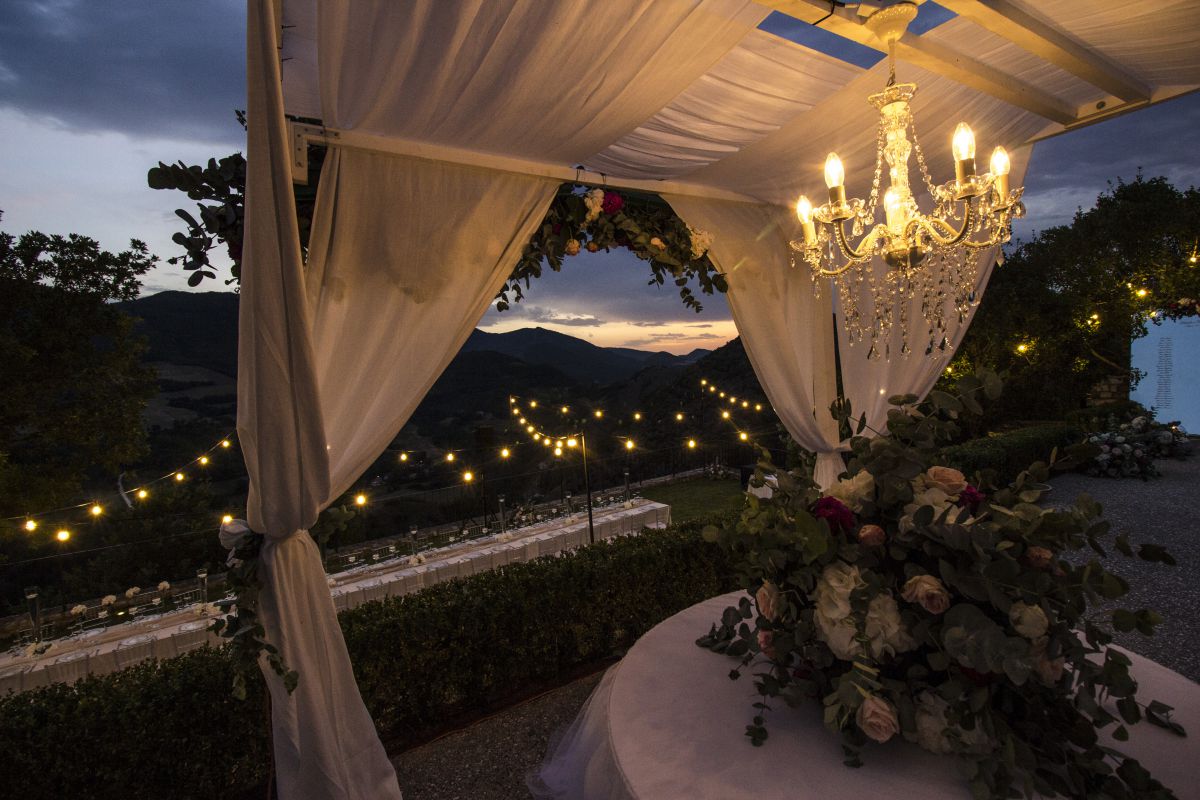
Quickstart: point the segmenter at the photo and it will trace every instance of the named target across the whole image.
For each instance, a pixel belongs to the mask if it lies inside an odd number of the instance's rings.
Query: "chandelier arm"
[[[910,231],[917,229],[923,230],[937,246],[946,247],[953,246],[963,241],[968,234],[974,220],[974,209],[968,199],[962,225],[958,231],[954,231],[945,221],[938,218],[931,220],[922,215],[918,215],[909,221],[905,230],[906,237],[912,238]],[[952,236],[944,236],[937,228],[936,222],[952,232]]]
[[[869,259],[872,253],[874,241],[877,236],[877,229],[874,229],[863,238],[860,243],[861,249],[857,251],[849,246],[844,229],[845,219],[831,223],[839,249],[847,259],[857,262],[864,262]]]

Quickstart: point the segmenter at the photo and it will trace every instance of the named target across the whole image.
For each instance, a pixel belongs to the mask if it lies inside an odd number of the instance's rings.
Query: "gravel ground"
[[[1054,488],[1048,499],[1052,503],[1069,503],[1084,491],[1101,503],[1114,533],[1125,532],[1134,546],[1141,542],[1154,542],[1167,548],[1178,562],[1175,567],[1126,558],[1109,547],[1105,567],[1129,581],[1131,592],[1119,601],[1118,606],[1132,609],[1149,608],[1157,611],[1166,619],[1150,639],[1135,632],[1117,635],[1116,643],[1200,682],[1200,454],[1194,446],[1192,457],[1186,461],[1164,460],[1157,462],[1163,476],[1152,480],[1094,478],[1076,474],[1057,475],[1051,482]]]
[[[570,724],[604,673],[598,672],[480,721],[466,728],[394,757],[393,761],[405,800],[511,800],[530,797],[525,782],[526,775],[541,764],[552,736]]]
[[[1074,474],[1055,476],[1049,502],[1068,503],[1084,491],[1100,502],[1115,532],[1127,532],[1132,542],[1154,542],[1167,547],[1179,563],[1174,567],[1128,559],[1111,550],[1106,566],[1129,581],[1132,590],[1121,605],[1131,608],[1154,608],[1166,618],[1155,636],[1149,639],[1136,633],[1118,635],[1117,643],[1200,682],[1200,532],[1200,453],[1187,461],[1160,461],[1162,477],[1149,482],[1094,478]],[[541,763],[551,737],[572,721],[602,675],[598,672],[392,758],[406,800],[509,800],[529,797],[524,777]]]

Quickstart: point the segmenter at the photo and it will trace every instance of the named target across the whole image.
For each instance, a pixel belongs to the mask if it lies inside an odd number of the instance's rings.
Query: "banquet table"
[[[863,768],[844,768],[840,739],[825,730],[819,706],[791,708],[776,700],[765,716],[770,736],[761,747],[752,747],[744,732],[758,697],[748,674],[735,681],[728,677],[735,660],[699,647],[694,642],[742,595],[734,593],[701,602],[666,620],[642,637],[619,664],[611,668],[530,785],[535,797],[580,800],[783,800],[823,800],[914,797],[924,800],[968,800],[971,794],[952,757],[933,755],[904,740],[869,746],[862,751]],[[1195,757],[1195,741],[1145,723],[1130,726],[1130,742],[1109,744],[1135,757],[1182,800],[1200,800],[1200,764]],[[1200,729],[1200,685],[1135,654],[1130,654],[1141,700],[1159,699],[1175,708],[1173,716],[1194,737]]]
[[[52,641],[45,653],[13,652],[0,654],[0,694],[23,691],[58,682],[72,683],[90,674],[107,674],[150,658],[164,659],[179,655],[208,643],[219,644],[222,639],[208,629],[218,609],[196,605],[107,627],[90,630]],[[419,563],[411,563],[408,555],[363,565],[329,576],[331,596],[338,612],[391,596],[400,596],[443,581],[575,549],[589,542],[586,513],[545,521],[526,527],[423,552]],[[624,535],[635,535],[645,528],[665,528],[670,522],[670,506],[638,498],[628,503],[594,510],[594,527],[597,541]]]

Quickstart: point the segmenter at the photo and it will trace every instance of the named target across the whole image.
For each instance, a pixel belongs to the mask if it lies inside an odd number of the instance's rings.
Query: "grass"
[[[674,483],[644,487],[640,493],[648,499],[671,505],[671,522],[678,524],[698,519],[708,518],[738,511],[742,508],[743,495],[739,479],[714,479],[698,478]]]

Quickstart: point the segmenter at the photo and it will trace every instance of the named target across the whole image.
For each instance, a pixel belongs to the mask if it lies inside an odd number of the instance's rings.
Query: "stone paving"
[[[1154,608],[1166,618],[1157,635],[1149,639],[1136,633],[1121,635],[1117,642],[1198,682],[1200,677],[1200,453],[1195,453],[1189,461],[1160,461],[1161,477],[1152,481],[1103,479],[1071,474],[1054,477],[1050,503],[1069,503],[1081,492],[1087,492],[1102,504],[1115,532],[1128,532],[1132,542],[1154,542],[1167,547],[1179,563],[1173,567],[1127,558],[1110,551],[1108,566],[1130,582],[1132,589],[1121,605],[1131,608]],[[406,800],[506,800],[529,797],[524,777],[541,763],[551,738],[571,722],[599,680],[599,672],[552,691],[420,747],[404,752],[393,759]]]

